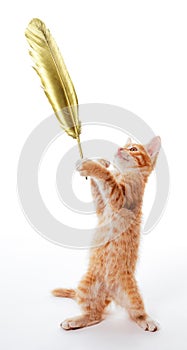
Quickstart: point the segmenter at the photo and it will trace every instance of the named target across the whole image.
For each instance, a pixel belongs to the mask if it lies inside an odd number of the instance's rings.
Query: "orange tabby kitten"
[[[65,320],[61,325],[66,330],[75,329],[92,325],[102,321],[105,309],[112,300],[123,308],[126,308],[131,318],[141,327],[145,330],[153,332],[158,329],[158,324],[149,317],[145,310],[143,301],[138,289],[134,274],[138,255],[138,250],[140,239],[140,228],[142,212],[142,205],[144,190],[147,180],[155,165],[161,144],[160,137],[155,137],[146,145],[135,144],[129,139],[126,145],[118,150],[114,157],[114,171],[109,171],[110,162],[103,160],[98,161],[88,160],[84,160],[78,164],[77,169],[82,176],[90,176],[92,193],[95,204],[98,217],[98,226],[95,233],[94,242],[94,246],[91,250],[88,271],[82,279],[76,290],[68,289],[57,289],[53,291],[53,295],[60,297],[66,297],[75,299],[81,307],[83,315]]]

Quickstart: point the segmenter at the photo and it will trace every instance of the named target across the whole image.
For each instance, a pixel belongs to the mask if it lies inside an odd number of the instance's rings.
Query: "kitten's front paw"
[[[88,160],[88,158],[82,158],[84,159],[79,159],[76,163],[76,169],[77,171],[81,171],[82,165],[82,164]]]
[[[99,159],[98,162],[102,165],[107,168],[110,166],[110,161],[103,159]]]
[[[76,164],[76,170],[79,171],[79,172],[81,176],[86,176],[86,177],[91,175],[92,170],[94,163],[95,162],[90,159],[84,158],[85,159],[79,160]]]

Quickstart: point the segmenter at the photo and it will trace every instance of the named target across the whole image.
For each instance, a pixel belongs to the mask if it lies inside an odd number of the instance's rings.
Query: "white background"
[[[187,8],[186,1],[132,1],[83,1],[35,1],[25,2],[19,0],[5,2],[1,11],[1,120],[1,194],[0,293],[0,341],[2,350],[19,349],[35,350],[62,349],[167,349],[186,348],[187,305],[186,300],[187,289],[186,274],[187,261],[186,216],[186,165],[187,63],[186,35],[187,31]],[[31,61],[28,55],[24,31],[28,23],[34,17],[41,18],[51,30],[62,52],[77,91],[80,103],[96,102],[114,104],[128,109],[144,119],[161,138],[169,163],[171,179],[171,193],[166,211],[159,224],[150,235],[142,237],[142,242],[137,276],[148,312],[161,323],[161,330],[153,334],[144,332],[129,320],[126,313],[113,307],[103,324],[73,332],[65,332],[57,326],[65,318],[79,313],[78,306],[71,300],[56,299],[50,296],[50,290],[58,286],[75,287],[86,268],[87,260],[87,251],[70,250],[54,245],[40,237],[27,222],[19,206],[16,190],[16,176],[18,159],[23,145],[30,132],[44,119],[51,114],[51,109],[39,86],[39,80],[31,68]]]

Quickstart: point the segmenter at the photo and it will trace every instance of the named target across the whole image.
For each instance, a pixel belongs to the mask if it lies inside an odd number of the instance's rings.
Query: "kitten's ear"
[[[153,138],[145,147],[147,151],[151,158],[153,166],[155,165],[156,161],[161,145],[161,138],[158,136],[157,136]]]
[[[129,137],[126,142],[127,146],[129,144],[132,144],[132,139]]]

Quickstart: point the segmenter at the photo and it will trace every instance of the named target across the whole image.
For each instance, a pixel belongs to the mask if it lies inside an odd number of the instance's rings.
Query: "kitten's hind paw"
[[[90,318],[88,315],[83,315],[72,318],[64,320],[60,325],[64,330],[72,330],[89,326],[99,323],[102,319],[101,317],[94,319]]]
[[[136,321],[138,325],[146,331],[155,332],[159,330],[160,328],[159,323],[153,320],[149,317],[147,317],[144,319],[138,318]]]

